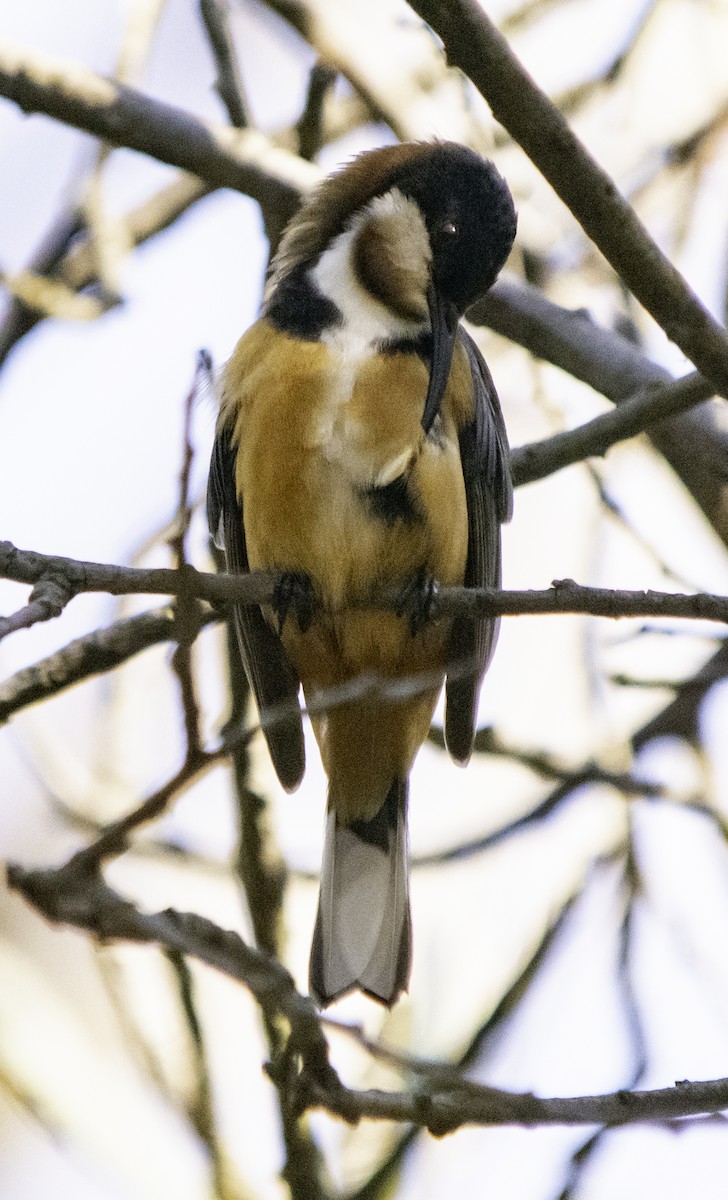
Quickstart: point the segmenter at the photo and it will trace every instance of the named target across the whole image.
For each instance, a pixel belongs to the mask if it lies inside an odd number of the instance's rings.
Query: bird
[[[309,992],[321,1008],[357,989],[388,1008],[408,989],[412,956],[407,823],[409,775],[445,682],[445,742],[452,760],[464,766],[472,751],[480,686],[498,638],[497,618],[437,615],[438,586],[500,586],[502,525],[513,511],[507,435],[498,397],[487,364],[459,318],[494,283],[511,250],[517,226],[511,190],[492,163],[458,142],[402,142],[363,152],[320,183],[288,224],[272,262],[259,318],[243,334],[221,374],[219,411],[208,481],[208,522],[230,572],[275,571],[278,582],[270,604],[234,606],[232,621],[275,771],[284,789],[296,790],[305,772],[305,751],[299,693],[302,686],[329,786],[318,905],[309,964]],[[402,598],[396,609],[366,607],[366,601],[389,586]]]

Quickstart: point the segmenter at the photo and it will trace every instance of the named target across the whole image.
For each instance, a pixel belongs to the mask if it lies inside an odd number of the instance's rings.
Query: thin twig
[[[477,729],[474,744],[474,752],[505,758],[521,764],[544,778],[570,784],[574,788],[587,784],[606,784],[627,795],[645,795],[655,798],[668,798],[669,791],[663,784],[655,784],[625,771],[619,772],[607,770],[594,761],[587,761],[577,768],[568,767],[554,756],[539,750],[531,750],[506,743],[492,725]],[[444,734],[441,728],[433,726],[428,736],[430,741],[441,749],[445,748]]]
[[[215,1123],[214,1105],[204,1030],[199,1016],[194,977],[184,954],[176,949],[166,949],[166,957],[176,978],[179,999],[192,1047],[195,1077],[195,1093],[192,1101],[186,1104],[187,1113],[196,1132],[207,1148],[211,1164],[215,1200],[233,1200],[233,1193],[227,1182],[224,1157]]]
[[[58,585],[48,616],[35,619],[50,619],[63,597],[98,591],[115,595],[144,594],[187,595],[213,603],[268,604],[273,596],[278,576],[264,571],[238,575],[213,575],[188,566],[183,570],[160,568],[137,568],[79,560],[20,550],[8,541],[0,542],[0,578],[46,587],[49,579]],[[617,619],[628,617],[666,617],[728,622],[728,597],[710,593],[688,594],[650,590],[636,591],[583,586],[570,579],[555,580],[550,588],[538,590],[504,590],[485,588],[441,587],[434,601],[436,616],[462,614],[470,616],[581,614]],[[384,587],[375,593],[350,599],[349,608],[396,610],[401,607],[403,581]],[[0,638],[5,632],[0,622]]]
[[[192,666],[192,647],[199,630],[199,601],[183,590],[176,599],[175,610],[177,633],[177,645],[172,658],[172,665],[178,680],[183,712],[188,759],[195,761],[201,750],[200,715]],[[168,541],[178,569],[186,579],[187,571],[186,540],[192,513],[189,496],[191,471],[194,452],[191,439],[191,428],[193,409],[201,388],[208,380],[212,369],[210,356],[205,350],[198,354],[194,380],[185,402],[183,421],[183,455],[179,483],[179,499],[173,534]]]
[[[648,1067],[647,1048],[643,1024],[632,977],[632,959],[634,951],[634,933],[635,905],[641,894],[641,881],[634,853],[634,844],[630,820],[630,831],[625,848],[623,889],[624,897],[624,910],[619,931],[617,974],[622,1000],[622,1007],[629,1036],[634,1061],[629,1081],[625,1085],[626,1091],[634,1091],[642,1082]],[[557,1200],[576,1200],[580,1193],[583,1176],[590,1160],[597,1152],[610,1132],[610,1127],[604,1125],[594,1133],[572,1154],[567,1172],[566,1182]]]
[[[162,606],[128,618],[120,619],[107,628],[101,628],[70,642],[59,650],[29,667],[21,669],[0,684],[0,724],[30,705],[56,696],[75,684],[110,671],[152,646],[176,640],[175,614],[169,606]],[[200,629],[220,620],[218,613],[199,609],[197,614]]]
[[[635,394],[613,411],[602,414],[572,430],[560,433],[538,442],[514,449],[511,456],[515,484],[522,484],[549,476],[561,469],[590,457],[601,456],[617,443],[648,430],[653,424],[683,412],[708,399],[714,394],[714,387],[697,372],[691,374],[660,387],[651,387]]]
[[[206,29],[218,72],[216,89],[225,107],[232,126],[241,129],[248,127],[247,103],[241,72],[230,27],[229,16],[229,8],[227,0],[200,0],[200,10]]]

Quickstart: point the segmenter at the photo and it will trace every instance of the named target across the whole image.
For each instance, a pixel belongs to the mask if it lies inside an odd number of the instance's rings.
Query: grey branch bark
[[[627,399],[616,410],[601,415],[572,430],[514,450],[511,457],[514,481],[518,485],[546,477],[563,468],[590,457],[600,456],[618,442],[650,429],[655,424],[695,406],[713,395],[713,386],[696,371],[682,378],[668,383],[661,387],[648,387]]]
[[[154,100],[137,90],[102,77],[77,64],[33,54],[4,42],[0,44],[0,95],[16,103],[26,113],[41,112],[94,135],[114,145],[132,149],[191,172],[215,187],[230,187],[291,215],[300,202],[300,195],[317,181],[321,173],[301,158],[273,145],[267,137],[254,130],[238,130],[207,122],[176,107]]]
[[[482,323],[584,382],[619,406],[644,389],[673,384],[670,373],[644,355],[631,341],[598,325],[582,310],[571,311],[551,302],[533,286],[502,277],[490,292],[467,313],[474,324]],[[724,404],[717,400],[710,400],[651,425],[647,431],[652,442],[690,492],[722,540],[728,546],[728,433]]]
[[[629,204],[621,197],[614,182],[582,145],[556,107],[529,76],[477,0],[410,0],[410,5],[442,38],[449,61],[464,71],[486,99],[494,115],[528,155],[641,304],[704,375],[714,383],[717,392],[728,397],[728,338],[724,329],[710,315],[676,269],[657,246]]]
[[[117,622],[72,641],[53,654],[30,667],[22,669],[0,684],[0,724],[4,723],[12,714],[28,706],[58,694],[70,686],[113,669],[151,646],[174,640],[176,625],[175,616],[169,607],[160,607]],[[202,618],[205,624],[217,619],[216,614],[208,613]]]
[[[243,575],[214,575],[186,566],[180,569],[144,569],[82,561],[19,550],[8,542],[0,542],[0,577],[33,585],[53,593],[56,603],[38,604],[42,612],[37,614],[32,592],[30,603],[20,613],[31,610],[36,621],[54,616],[62,598],[65,604],[72,596],[86,592],[101,592],[117,595],[140,594],[171,595],[217,603],[270,604],[278,576],[261,571]],[[502,591],[498,589],[455,587],[441,588],[435,599],[436,615],[460,613],[469,615],[588,614],[615,619],[626,617],[666,617],[728,622],[728,598],[715,594],[617,590],[583,586],[570,579],[554,581],[548,589]],[[354,607],[397,609],[401,603],[403,582],[351,601]],[[0,635],[23,625],[15,614],[2,620],[9,622],[9,629],[0,624]]]
[[[361,1119],[392,1120],[425,1127],[439,1137],[467,1125],[620,1125],[722,1111],[728,1107],[728,1079],[680,1083],[662,1089],[565,1098],[545,1098],[472,1084],[464,1079],[442,1084],[453,1075],[435,1063],[430,1076],[416,1063],[419,1085],[414,1091],[355,1090],[344,1087],[330,1063],[324,1031],[312,1002],[297,991],[290,975],[280,963],[246,945],[236,932],[226,931],[198,915],[171,910],[145,914],[118,894],[94,871],[72,859],[62,868],[32,871],[15,866],[8,867],[8,883],[49,920],[86,930],[100,939],[152,943],[194,957],[245,985],[265,1009],[276,1008],[291,1024],[290,1054],[300,1059],[299,1071],[290,1070],[290,1102],[294,1112],[319,1107],[353,1124]]]

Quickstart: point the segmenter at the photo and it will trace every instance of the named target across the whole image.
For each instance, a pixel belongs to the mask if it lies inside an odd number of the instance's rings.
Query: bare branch
[[[110,210],[105,193],[106,168],[112,149],[110,143],[102,142],[95,147],[96,160],[93,168],[83,184],[79,210],[86,228],[88,248],[94,264],[94,277],[99,282],[100,302],[105,309],[119,302],[121,290],[120,285],[123,263],[131,248],[124,222]],[[125,25],[115,73],[116,81],[126,85],[135,85],[144,72],[163,10],[165,0],[144,0],[131,5]]]
[[[217,575],[198,571],[189,565],[184,569],[138,568],[96,563],[20,550],[7,541],[0,543],[0,577],[24,583],[34,583],[47,592],[50,599],[39,602],[43,613],[34,620],[50,619],[74,595],[90,592],[103,592],[115,595],[140,594],[185,595],[214,603],[270,604],[278,576],[261,571],[238,575]],[[581,614],[616,619],[627,617],[666,617],[728,622],[728,597],[709,593],[686,594],[669,592],[617,590],[579,585],[571,579],[555,580],[550,588],[539,590],[504,590],[484,588],[442,587],[434,599],[436,616],[462,614],[471,616]],[[400,606],[405,581],[350,600],[350,607],[397,610]],[[15,622],[26,609],[4,621]]]
[[[728,396],[728,338],[653,240],[613,182],[577,138],[555,106],[528,75],[477,0],[410,0],[410,5],[442,38],[449,61],[463,70],[485,97],[495,117],[522,147],[642,305],[722,395]]]
[[[236,932],[226,931],[196,914],[174,912],[143,913],[115,892],[93,871],[73,860],[59,869],[28,871],[12,864],[8,869],[8,883],[49,920],[84,929],[102,939],[153,943],[196,958],[243,984],[264,1007],[274,1006],[290,1022],[292,1047],[300,1062],[300,1071],[290,1077],[290,1103],[294,1112],[319,1107],[353,1124],[362,1119],[391,1120],[424,1127],[438,1137],[467,1125],[620,1125],[717,1112],[728,1108],[728,1079],[677,1083],[674,1087],[638,1092],[621,1091],[596,1096],[541,1098],[529,1093],[515,1093],[458,1080],[444,1087],[438,1073],[432,1088],[411,1091],[355,1090],[344,1087],[329,1061],[326,1041],[313,1002],[296,991],[292,978],[280,963],[246,945]]]
[[[87,874],[97,869],[103,861],[123,853],[127,847],[129,834],[140,826],[161,816],[170,802],[185,790],[224,756],[225,751],[221,749],[215,751],[199,751],[194,758],[188,754],[181,769],[130,813],[106,826],[96,840],[76,853],[70,861],[74,871]]]
[[[185,591],[199,599],[207,599],[214,603],[224,603],[232,598],[237,602],[264,603],[271,598],[275,577],[264,573],[250,574],[240,588],[230,591],[230,581],[233,577],[201,573],[188,566],[186,570],[134,568],[88,562],[18,550],[10,542],[0,542],[0,577],[23,583],[38,584],[48,576],[60,581],[71,595],[87,592],[103,592],[114,595],[150,594],[155,595],[177,595]]]
[[[635,394],[613,411],[599,416],[574,429],[514,450],[511,457],[515,484],[522,484],[546,477],[563,468],[590,457],[603,455],[616,443],[648,430],[650,426],[704,401],[713,395],[713,386],[696,371],[661,387],[651,387]]]
[[[583,310],[570,311],[550,301],[532,286],[503,277],[470,311],[468,317],[477,323],[483,323],[584,382],[618,404],[644,388],[672,383],[671,374],[648,358],[629,339],[601,327]],[[728,513],[726,481],[728,474],[728,441],[721,402],[712,400],[649,427],[648,436],[691,493],[726,545],[728,545]]]
[[[175,640],[176,632],[175,617],[170,607],[164,606],[116,622],[107,628],[102,628],[70,642],[59,650],[30,667],[22,669],[0,684],[0,725],[11,716],[32,704],[51,698],[77,683],[112,670],[153,645]],[[199,629],[219,620],[218,614],[198,609]]]
[[[200,9],[217,67],[218,75],[216,89],[226,109],[232,126],[242,129],[248,127],[247,105],[241,73],[229,24],[229,9],[227,0],[200,0]]]
[[[486,152],[491,142],[489,124],[481,106],[474,106],[457,72],[449,70],[433,38],[396,3],[379,3],[366,6],[330,3],[326,0],[266,0],[267,6],[292,25],[315,50],[323,61],[333,64],[364,99],[373,117],[386,122],[399,139],[412,140],[431,138],[434,130],[441,135]]]
[[[82,224],[77,213],[64,213],[56,221],[39,249],[30,262],[27,270],[33,275],[47,275],[53,272],[59,263],[68,252],[69,248],[80,231]],[[0,366],[4,362],[10,350],[36,323],[40,316],[36,311],[28,307],[26,302],[14,296],[10,309],[0,332]]]
[[[15,302],[26,310],[37,313],[40,317],[52,317],[65,320],[90,321],[102,315],[110,306],[105,293],[104,298],[78,294],[62,282],[26,270],[12,274],[0,270],[0,283],[9,293]]]
[[[232,1200],[239,1194],[228,1186],[224,1158],[216,1125],[212,1081],[210,1075],[204,1028],[199,1016],[194,976],[184,955],[178,950],[166,949],[166,957],[176,978],[178,996],[191,1044],[195,1081],[194,1095],[185,1105],[185,1109],[194,1129],[207,1148],[210,1158],[215,1200]]]
[[[473,752],[506,758],[523,765],[543,778],[569,784],[573,789],[588,784],[606,784],[627,795],[668,798],[671,793],[663,784],[656,784],[625,771],[619,772],[607,770],[595,762],[589,761],[576,768],[569,767],[547,752],[515,746],[504,741],[492,725],[477,729]],[[433,726],[428,739],[442,749],[446,748],[442,729]]]
[[[54,618],[60,615],[73,594],[60,578],[39,578],[32,591],[29,603],[8,617],[0,617],[0,640],[11,633]]]
[[[633,751],[637,752],[653,739],[674,736],[679,737],[698,747],[701,740],[699,716],[700,708],[707,693],[715,684],[725,679],[728,674],[728,644],[724,643],[691,678],[676,683],[677,693],[672,701],[632,736]]]
[[[78,64],[31,53],[4,41],[0,46],[0,95],[18,104],[26,112],[41,112],[108,141],[113,145],[136,150],[193,173],[214,187],[228,187],[249,195],[264,205],[275,205],[292,215],[299,202],[301,194],[321,178],[317,167],[276,146],[259,131],[238,130],[206,122],[178,108],[153,99],[132,88],[100,76]]]
[[[195,761],[201,750],[200,716],[192,665],[192,647],[199,631],[199,602],[185,590],[178,595],[175,605],[178,643],[173,656],[172,664],[179,683],[185,727],[188,760]],[[208,382],[212,371],[212,363],[208,351],[199,351],[194,380],[185,402],[183,426],[183,455],[179,483],[179,499],[173,534],[168,540],[179,572],[187,573],[186,540],[192,513],[189,494],[191,470],[194,452],[191,440],[191,427],[193,407],[203,385]]]
[[[443,1136],[466,1126],[516,1125],[524,1126],[605,1124],[613,1127],[641,1122],[670,1119],[697,1114],[720,1112],[728,1108],[728,1078],[700,1082],[680,1081],[672,1087],[647,1091],[621,1091],[593,1096],[541,1098],[529,1093],[514,1093],[465,1083],[459,1088],[413,1092],[391,1092],[375,1089],[364,1091],[345,1089],[332,1098],[320,1084],[311,1084],[305,1076],[301,1082],[302,1101],[308,1107],[321,1108],[348,1121],[363,1118],[404,1122],[426,1127],[433,1136]]]
[[[27,871],[17,866],[8,866],[8,885],[18,891],[49,920],[85,929],[103,941],[116,940],[156,943],[170,950],[195,957],[245,985],[262,1005],[275,1004],[278,1010],[290,1023],[297,1052],[310,1076],[334,1095],[339,1086],[338,1077],[328,1061],[328,1048],[312,1002],[297,992],[290,974],[280,963],[248,946],[235,932],[225,931],[208,920],[195,914],[167,910],[159,913],[143,913],[110,888],[97,873],[92,863],[77,856],[57,870]]]
[[[617,404],[649,386],[673,382],[668,371],[645,356],[637,345],[629,339],[598,324],[585,309],[568,309],[550,300],[533,285],[504,273],[489,291],[467,311],[467,319],[477,325],[482,324],[527,349],[536,357],[552,363],[585,383]]]
[[[52,233],[47,243],[33,260],[29,269],[29,275],[51,277],[76,293],[97,279],[94,248],[88,233],[82,235],[80,220],[76,214],[66,218]],[[193,176],[181,172],[178,178],[128,213],[122,221],[128,246],[132,249],[169,226],[194,203],[210,192],[209,186]],[[35,297],[32,293],[21,300],[15,297],[8,316],[0,329],[0,367],[4,362],[12,348],[47,315],[41,308],[29,306]],[[111,301],[111,296],[105,296],[105,306]]]
[[[181,171],[174,180],[127,213],[122,220],[130,249],[134,248],[171,225],[196,202],[209,194],[211,187],[198,178]],[[69,286],[77,290],[86,286],[96,278],[92,248],[87,238],[80,237],[56,265],[57,274]]]
[[[324,143],[324,105],[338,74],[337,70],[325,61],[317,61],[311,69],[305,107],[296,127],[299,141],[299,154],[308,161],[312,161]]]

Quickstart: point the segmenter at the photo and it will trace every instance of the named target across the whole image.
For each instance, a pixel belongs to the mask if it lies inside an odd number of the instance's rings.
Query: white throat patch
[[[365,358],[378,344],[389,340],[416,336],[430,327],[429,317],[412,320],[400,316],[374,297],[360,282],[352,262],[353,246],[363,224],[375,216],[394,218],[401,231],[402,252],[429,253],[429,241],[422,216],[417,205],[395,188],[374,200],[355,216],[345,231],[336,238],[321,256],[311,275],[321,293],[338,306],[343,318],[343,324],[324,333],[322,340],[344,353]]]

